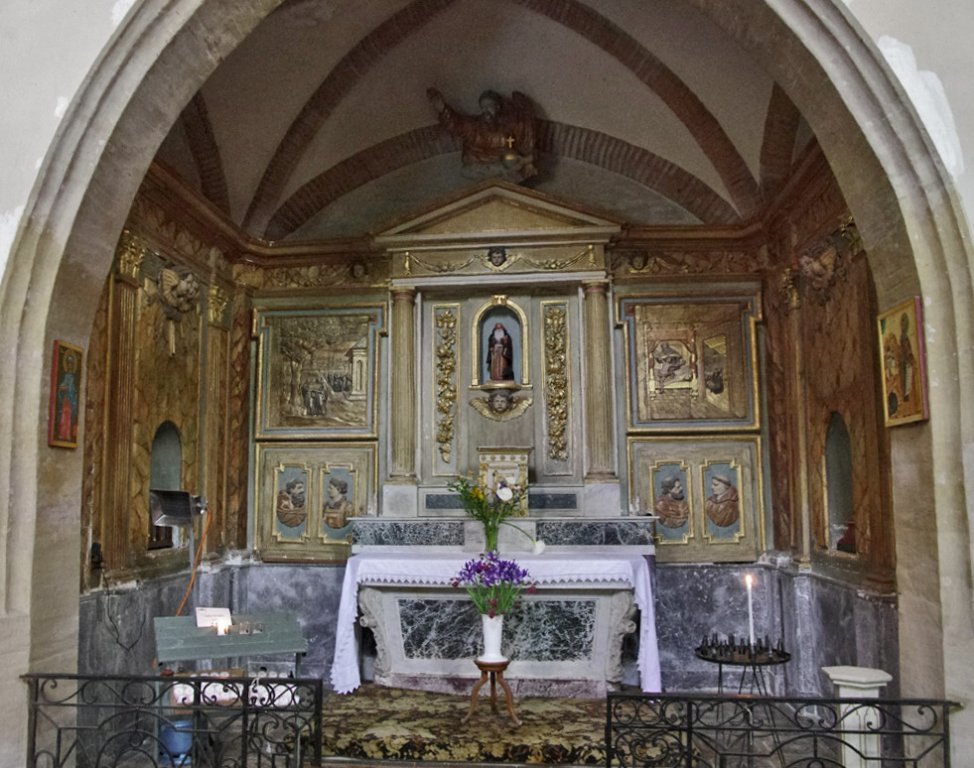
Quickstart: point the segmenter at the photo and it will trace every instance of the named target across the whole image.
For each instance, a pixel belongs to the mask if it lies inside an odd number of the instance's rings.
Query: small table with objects
[[[784,768],[785,757],[781,741],[775,726],[775,706],[773,702],[759,701],[771,697],[764,671],[787,663],[792,656],[783,649],[783,640],[773,647],[768,639],[755,643],[736,641],[732,635],[723,641],[715,635],[704,640],[694,651],[697,658],[718,665],[717,692],[720,697],[724,694],[724,666],[735,667],[741,670],[736,692],[737,700],[719,701],[712,707],[715,723],[723,732],[716,738],[726,737],[725,746],[735,753],[737,749],[744,749],[743,754],[748,755],[748,765],[753,765],[755,740],[769,739],[773,745],[771,752],[777,755],[779,764]]]
[[[480,680],[475,684],[472,691],[470,707],[462,722],[466,723],[476,711],[479,691],[489,678],[490,684],[491,707],[493,712],[497,713],[497,706],[496,685],[499,684],[504,692],[508,714],[516,726],[520,726],[521,722],[517,717],[513,708],[513,698],[511,690],[503,675],[509,664],[509,660],[495,661],[486,661],[476,658],[475,663],[481,674]]]
[[[724,666],[741,668],[741,673],[736,692],[738,695],[751,694],[768,697],[770,693],[764,673],[765,669],[787,663],[792,656],[783,649],[781,641],[777,646],[771,646],[770,642],[760,641],[756,644],[734,642],[733,635],[723,642],[715,636],[704,641],[694,652],[697,658],[710,663],[716,664],[718,668],[717,689],[718,694],[724,694]]]

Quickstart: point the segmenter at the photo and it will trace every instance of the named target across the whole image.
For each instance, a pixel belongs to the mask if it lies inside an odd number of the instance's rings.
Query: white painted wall
[[[48,150],[72,99],[132,0],[68,0],[6,0],[0,12],[0,101],[4,106],[0,121],[0,239],[0,272],[5,269],[16,226],[24,211]]]
[[[923,123],[942,156],[959,194],[968,224],[974,221],[974,89],[971,84],[971,70],[974,63],[970,42],[974,37],[974,4],[969,0],[939,0],[935,4],[919,3],[914,0],[845,0],[845,5],[876,44],[901,80]]]

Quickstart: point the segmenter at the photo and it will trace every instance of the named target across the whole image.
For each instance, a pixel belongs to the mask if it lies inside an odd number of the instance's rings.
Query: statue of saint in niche
[[[479,98],[480,113],[471,115],[459,112],[447,104],[438,90],[430,87],[426,93],[436,111],[441,125],[462,143],[463,175],[468,178],[479,179],[498,177],[517,183],[537,175],[538,171],[534,164],[535,142],[535,120],[534,107],[530,99],[522,93],[514,92],[509,100],[492,90],[484,91]]]
[[[488,339],[486,361],[490,382],[514,381],[513,360],[513,350],[512,339],[503,323],[497,321]]]

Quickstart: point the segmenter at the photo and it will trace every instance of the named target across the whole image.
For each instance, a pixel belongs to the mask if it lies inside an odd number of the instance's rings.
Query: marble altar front
[[[648,557],[616,549],[591,547],[582,553],[516,554],[517,561],[528,569],[538,588],[534,594],[526,594],[517,611],[506,618],[504,652],[512,658],[508,673],[512,686],[521,693],[600,695],[621,683],[622,638],[638,629],[638,668],[641,688],[647,692],[660,691],[660,674]],[[361,553],[348,560],[341,597],[331,682],[336,691],[348,694],[361,684],[361,655],[356,623],[373,631],[376,643],[374,679],[380,684],[441,690],[463,690],[478,674],[472,660],[480,650],[479,618],[465,593],[449,584],[471,554],[406,551]]]

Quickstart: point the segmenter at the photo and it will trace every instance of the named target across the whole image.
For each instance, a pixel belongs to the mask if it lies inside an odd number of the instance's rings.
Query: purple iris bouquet
[[[527,569],[521,567],[514,561],[501,559],[496,551],[488,551],[477,558],[467,561],[451,582],[454,587],[465,587],[479,613],[493,617],[499,614],[506,614],[511,610],[522,590],[534,591],[534,583],[530,578]]]

